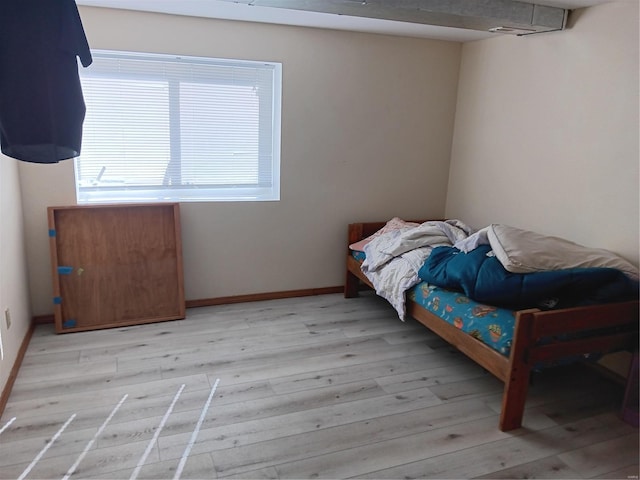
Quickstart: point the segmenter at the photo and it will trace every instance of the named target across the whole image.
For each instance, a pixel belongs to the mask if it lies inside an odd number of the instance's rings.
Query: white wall
[[[446,216],[463,218],[477,228],[492,223],[504,223],[535,231],[562,236],[585,245],[610,249],[638,264],[639,228],[639,96],[638,0],[630,0],[575,11],[569,29],[563,32],[525,37],[501,37],[464,44],[463,48],[446,212]]]
[[[283,63],[282,147],[281,202],[262,203],[193,203],[181,205],[186,297],[195,299],[342,285],[347,222],[385,219],[396,215],[408,217],[425,216],[441,217],[444,213],[461,46],[457,43],[358,33],[226,21],[81,7],[81,15],[91,48],[279,61]],[[45,207],[54,204],[73,204],[75,200],[73,168],[70,162],[55,166],[21,166],[33,314],[51,314],[51,284]]]
[[[0,332],[4,348],[4,359],[0,361],[0,393],[3,391],[23,340],[28,330],[31,319],[24,240],[24,235],[20,188],[18,170],[18,161],[0,154],[0,217],[1,221],[0,234]],[[11,325],[8,330],[5,320],[5,309],[10,310]]]

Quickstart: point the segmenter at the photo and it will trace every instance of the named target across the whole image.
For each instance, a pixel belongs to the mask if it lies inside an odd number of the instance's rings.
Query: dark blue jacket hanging
[[[92,58],[76,4],[74,0],[2,0],[0,11],[0,140],[2,153],[19,160],[41,163],[53,163],[78,156],[80,151],[85,108],[78,72],[77,56],[85,67],[91,64]]]

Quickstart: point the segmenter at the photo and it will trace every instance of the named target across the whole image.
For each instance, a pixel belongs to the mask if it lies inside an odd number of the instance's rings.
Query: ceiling
[[[374,18],[369,18],[301,10],[250,5],[244,3],[225,0],[76,0],[78,5],[123,9],[211,18],[333,29],[419,37],[462,42],[483,39],[496,35],[495,33],[466,29]],[[520,0],[521,2],[532,3],[568,9],[575,9],[609,2],[612,0]]]

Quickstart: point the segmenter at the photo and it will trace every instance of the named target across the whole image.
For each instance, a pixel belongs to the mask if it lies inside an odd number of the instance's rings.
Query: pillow
[[[632,264],[623,258],[608,250],[586,247],[562,238],[544,235],[501,224],[492,224],[488,230],[488,237],[496,257],[500,260],[506,270],[516,273],[527,273],[539,271],[578,268],[601,267],[618,269],[634,280],[638,280],[638,269]]]
[[[348,246],[351,250],[360,251],[364,251],[364,246],[367,245],[370,241],[379,236],[386,233],[397,230],[413,228],[420,225],[417,223],[411,222],[407,222],[403,220],[398,217],[394,217],[385,224],[385,226],[380,229],[370,236],[352,244]]]

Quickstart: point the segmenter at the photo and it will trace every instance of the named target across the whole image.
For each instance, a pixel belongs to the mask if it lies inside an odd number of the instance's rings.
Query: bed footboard
[[[545,311],[535,310],[526,310],[517,312],[515,331],[503,398],[500,421],[500,429],[505,431],[521,427],[530,372],[535,365],[544,364],[575,356],[624,350],[631,350],[638,347],[639,301],[624,302]]]

